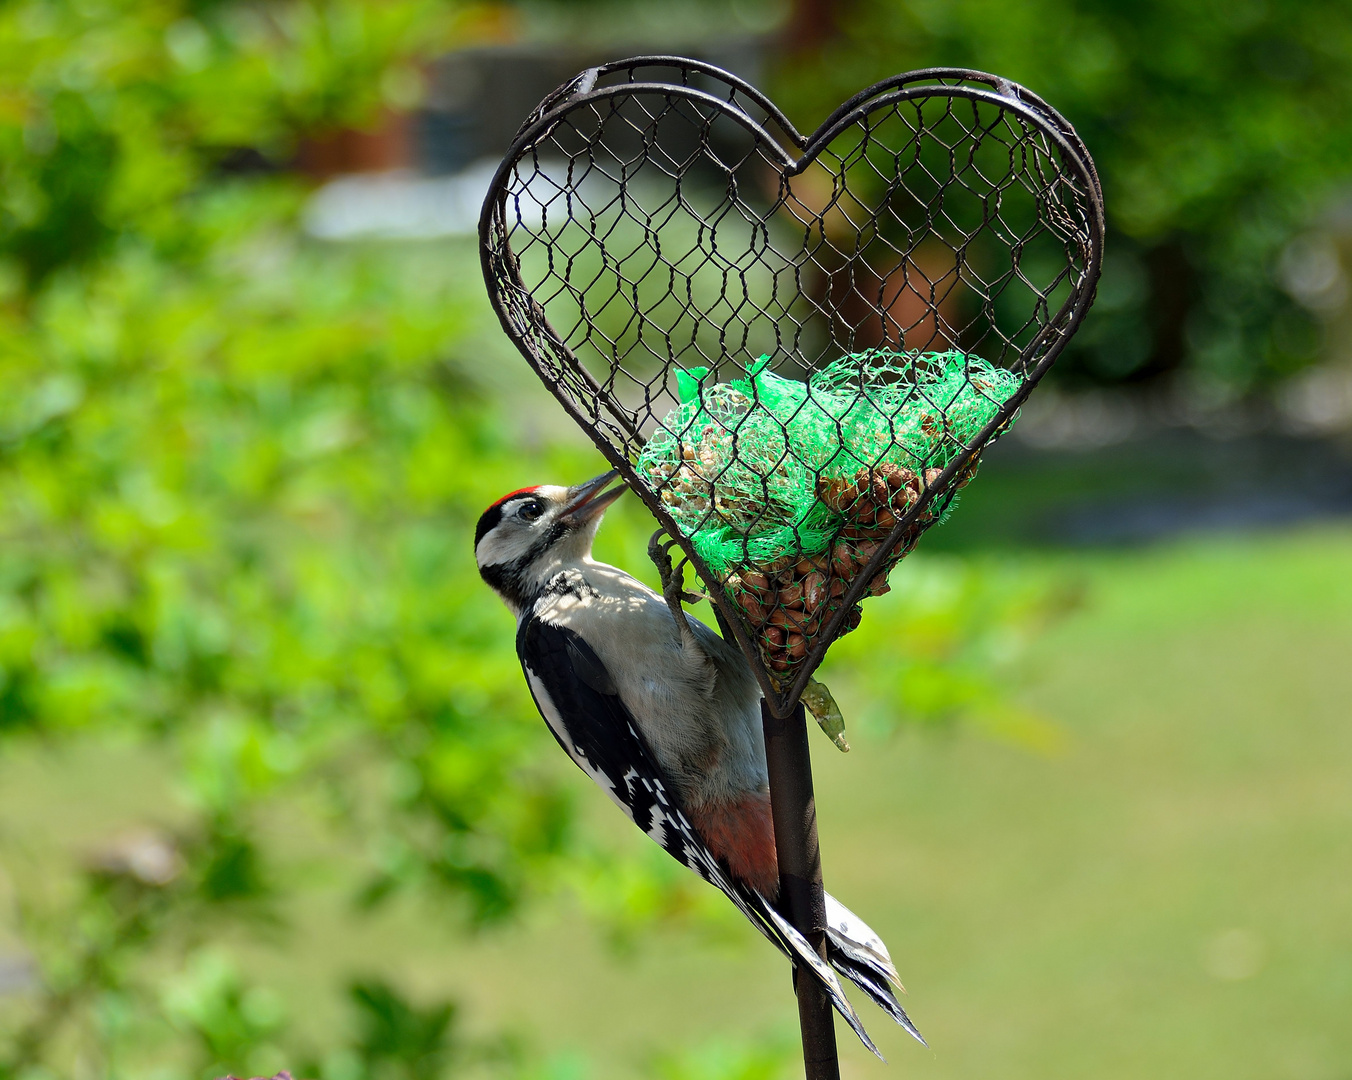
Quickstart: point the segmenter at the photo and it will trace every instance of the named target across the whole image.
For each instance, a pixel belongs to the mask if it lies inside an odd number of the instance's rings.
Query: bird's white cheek
[[[476,547],[475,552],[476,561],[479,566],[498,566],[512,563],[526,554],[530,548],[532,539],[529,533],[522,531],[503,532],[501,527],[484,537]]]

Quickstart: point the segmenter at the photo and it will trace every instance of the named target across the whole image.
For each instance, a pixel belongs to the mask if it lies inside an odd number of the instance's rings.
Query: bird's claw
[[[662,530],[657,530],[649,541],[649,556],[657,568],[662,584],[662,594],[672,612],[679,620],[682,614],[682,603],[697,603],[708,598],[702,594],[684,590],[684,570],[689,561],[686,557],[678,563],[674,563],[670,553],[677,543]]]

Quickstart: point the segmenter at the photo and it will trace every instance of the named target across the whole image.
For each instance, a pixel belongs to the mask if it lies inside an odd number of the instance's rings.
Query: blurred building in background
[[[304,145],[297,164],[322,181],[307,207],[304,224],[311,235],[321,239],[428,238],[474,233],[489,180],[523,121],[548,93],[590,66],[629,56],[669,53],[671,49],[654,42],[612,47],[561,42],[479,47],[450,53],[428,66],[426,91],[420,107],[408,113],[387,112],[371,131],[340,131]],[[681,54],[715,64],[756,84],[760,80],[770,39],[762,35],[738,34],[682,47]]]

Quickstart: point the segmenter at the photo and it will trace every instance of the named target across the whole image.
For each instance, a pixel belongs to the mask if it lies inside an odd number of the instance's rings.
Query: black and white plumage
[[[757,685],[740,652],[688,614],[680,626],[664,598],[622,571],[591,559],[592,540],[604,510],[625,488],[608,488],[613,472],[571,489],[544,485],[505,495],[485,512],[476,531],[476,557],[481,573],[518,619],[517,648],[532,697],[555,738],[574,761],[652,840],[727,896],[749,921],[798,967],[810,970],[866,1047],[878,1052],[841,988],[836,972],[845,976],[923,1043],[892,990],[901,985],[885,945],[865,923],[828,894],[828,962],[824,962],[777,908],[778,887]]]

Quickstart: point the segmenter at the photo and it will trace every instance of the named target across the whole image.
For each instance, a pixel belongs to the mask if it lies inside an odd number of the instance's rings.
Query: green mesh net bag
[[[874,350],[842,357],[803,381],[776,376],[763,356],[742,379],[716,384],[702,367],[677,373],[680,405],[668,415],[638,459],[637,470],[658,493],[675,522],[761,635],[761,646],[771,671],[786,673],[807,654],[806,641],[836,611],[847,584],[872,557],[891,529],[940,471],[967,448],[1020,386],[1020,377],[958,351],[927,353]],[[871,595],[886,590],[886,575],[934,518],[926,517],[904,536],[870,586]],[[847,630],[858,624],[857,610],[846,621]]]

